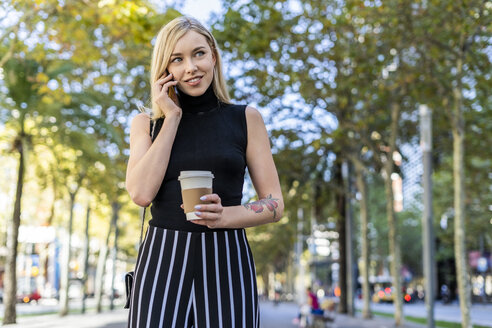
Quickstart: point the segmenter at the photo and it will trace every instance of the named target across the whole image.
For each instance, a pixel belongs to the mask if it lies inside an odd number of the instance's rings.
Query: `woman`
[[[163,27],[157,36],[151,63],[152,105],[152,118],[142,112],[132,120],[130,136],[130,156],[127,170],[126,187],[133,201],[140,206],[152,205],[148,231],[139,252],[131,298],[128,327],[259,327],[259,315],[255,268],[244,228],[279,221],[283,211],[283,199],[266,129],[260,113],[252,107],[230,104],[221,66],[221,60],[215,39],[196,19],[180,16]],[[196,214],[200,219],[188,221],[181,207],[182,201],[178,176],[182,170],[208,170],[214,174],[213,193],[205,196],[204,200],[210,204],[197,206]],[[260,200],[241,205],[242,191],[246,166]],[[173,100],[169,89],[177,90],[177,99]],[[150,125],[154,130],[154,141],[150,136]]]

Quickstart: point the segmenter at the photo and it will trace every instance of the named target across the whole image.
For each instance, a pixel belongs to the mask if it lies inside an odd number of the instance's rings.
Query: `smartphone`
[[[173,87],[168,88],[168,94],[169,98],[173,100],[176,104],[178,104],[177,91],[176,86],[171,86]],[[169,75],[169,73],[166,69],[166,74]],[[171,80],[174,81],[174,79]]]

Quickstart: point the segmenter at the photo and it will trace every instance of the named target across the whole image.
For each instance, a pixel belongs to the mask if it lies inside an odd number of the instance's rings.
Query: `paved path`
[[[92,313],[88,313],[84,315],[80,314],[72,314],[62,318],[57,315],[45,315],[30,317],[21,317],[17,319],[17,324],[5,326],[6,327],[33,328],[124,328],[126,323],[126,316],[128,312],[123,309],[112,311],[113,312],[105,312],[98,314]]]
[[[128,311],[120,308],[114,311],[97,314],[91,311],[84,315],[78,314],[72,314],[62,318],[55,314],[45,315],[23,316],[19,317],[17,324],[5,327],[41,328],[125,328]],[[298,306],[294,303],[281,303],[276,306],[270,302],[260,302],[260,308],[261,328],[297,328],[296,321],[298,310]],[[332,328],[386,328],[395,327],[393,318],[378,317],[368,320],[363,320],[360,316],[360,311],[355,318],[344,315],[337,314],[335,321],[326,326]],[[406,328],[420,328],[425,326],[407,322],[401,327]],[[492,320],[484,326],[492,326]]]
[[[299,327],[295,324],[298,311],[298,306],[294,303],[281,303],[275,307],[271,302],[263,302],[260,307],[261,313],[261,328],[295,328]],[[360,316],[352,317],[344,315],[336,314],[334,322],[327,324],[327,327],[334,328],[384,328],[395,327],[394,322],[391,318],[375,318],[368,320],[363,320]],[[410,323],[407,323],[399,328],[420,328],[425,326]]]
[[[110,312],[105,312],[98,314],[91,312],[84,315],[78,314],[72,314],[62,318],[57,315],[39,315],[31,317],[20,317],[17,324],[7,327],[39,328],[125,328],[126,324],[127,310],[121,309]],[[269,302],[261,302],[261,328],[296,328],[295,321],[298,309],[297,305],[293,303],[282,303],[276,306]],[[382,319],[362,320],[359,318],[352,318],[345,316],[337,315],[336,321],[328,326],[334,328],[384,328],[395,327],[391,319]],[[416,325],[404,325],[405,328],[418,328],[423,327]]]

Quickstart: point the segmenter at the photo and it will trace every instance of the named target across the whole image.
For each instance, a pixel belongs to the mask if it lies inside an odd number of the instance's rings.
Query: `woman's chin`
[[[208,88],[208,87],[205,88],[201,86],[197,87],[188,87],[184,89],[184,90],[180,88],[179,91],[184,93],[190,96],[196,97],[200,96],[204,94]]]

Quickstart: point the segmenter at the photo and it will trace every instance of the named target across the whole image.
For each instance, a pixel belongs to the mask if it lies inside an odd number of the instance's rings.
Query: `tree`
[[[401,22],[408,13],[402,10],[408,3],[403,1],[387,6],[365,1],[331,2],[302,1],[292,7],[285,2],[269,2],[251,1],[238,4],[226,1],[227,12],[223,21],[215,25],[215,34],[227,52],[226,59],[233,61],[236,70],[234,90],[236,97],[250,99],[274,108],[277,117],[281,117],[286,107],[290,117],[310,122],[314,127],[311,131],[322,145],[329,147],[339,163],[348,157],[347,149],[356,149],[370,142],[373,160],[381,162],[381,155],[385,158],[385,174],[388,178],[387,187],[388,220],[390,228],[391,251],[395,251],[392,271],[394,276],[396,297],[401,293],[399,286],[399,262],[397,225],[392,208],[391,175],[393,171],[393,159],[392,152],[396,150],[400,112],[415,109],[411,101],[404,102],[405,87],[414,77],[405,69],[399,69],[399,63],[405,63],[405,42],[400,34],[394,34],[395,28],[404,30]],[[401,300],[396,300],[395,319],[399,325],[402,316]],[[359,119],[363,111],[370,111],[369,124]],[[363,130],[365,139],[350,137],[350,133],[359,133]],[[382,140],[370,141],[371,132],[377,132]],[[345,310],[345,301],[341,300],[340,310]],[[335,128],[325,123],[336,120]],[[342,255],[341,272],[343,277],[344,260]],[[347,293],[342,288],[342,298]]]
[[[365,174],[366,167],[358,160],[353,160],[355,168],[356,183],[360,196],[360,216],[361,238],[361,263],[360,268],[362,279],[362,287],[363,307],[362,312],[363,318],[367,319],[372,317],[370,306],[370,297],[371,295],[369,281],[369,233],[368,231],[369,221],[367,189]]]
[[[249,238],[253,252],[258,255],[254,257],[258,274],[270,286],[269,273],[285,272],[292,263],[292,251],[296,238],[301,238],[304,246],[304,235],[308,235],[311,230],[310,225],[304,225],[305,230],[301,231],[302,236],[296,236],[297,226],[300,219],[297,215],[299,208],[305,209],[304,213],[310,213],[312,208],[316,207],[314,214],[320,223],[324,223],[326,200],[326,191],[320,189],[324,187],[325,150],[319,148],[320,144],[315,139],[311,142],[299,140],[299,136],[297,130],[278,130],[274,129],[270,132],[275,143],[273,147],[274,157],[283,191],[286,207],[284,211],[284,218],[274,225],[266,225],[252,228]],[[312,199],[316,200],[317,206],[313,203]]]
[[[15,323],[16,319],[16,312],[15,305],[17,301],[16,290],[17,292],[16,264],[18,240],[18,234],[21,218],[22,192],[24,183],[25,163],[25,157],[28,150],[32,147],[30,131],[26,129],[26,122],[30,111],[32,111],[38,98],[36,90],[39,86],[32,82],[39,64],[31,60],[21,60],[10,58],[4,66],[5,82],[9,91],[9,95],[19,108],[11,111],[18,119],[16,126],[17,134],[13,142],[13,150],[19,153],[19,160],[18,175],[14,209],[12,221],[9,226],[7,241],[8,249],[5,279],[6,283],[5,300],[5,310],[3,322],[5,324]]]
[[[105,186],[117,186],[117,195],[122,195],[124,190],[122,170],[128,154],[118,149],[125,148],[125,136],[128,111],[142,103],[148,92],[145,69],[150,63],[151,40],[165,21],[179,14],[171,9],[161,16],[145,1],[118,1],[110,3],[74,2],[61,4],[57,1],[34,1],[26,0],[1,4],[5,11],[18,13],[20,18],[5,30],[3,42],[0,46],[0,61],[6,74],[6,85],[9,89],[10,97],[18,107],[13,113],[20,119],[17,149],[25,152],[30,131],[24,132],[24,121],[32,116],[37,123],[31,130],[41,132],[36,141],[43,139],[53,141],[52,148],[58,143],[74,141],[63,137],[77,131],[96,135],[96,153],[103,157],[110,155],[119,172],[111,176],[116,179]],[[22,190],[22,173],[25,166],[19,165],[19,182],[13,223],[13,231],[10,235],[12,253],[9,257],[9,271],[7,285],[12,287],[6,300],[7,306],[4,323],[15,323],[15,257]],[[28,38],[36,38],[36,46],[32,49],[28,45]],[[70,192],[73,202],[79,186]],[[17,62],[32,66],[28,69],[13,63]],[[54,188],[59,186],[57,179],[52,178]],[[25,83],[25,88],[14,88],[20,83]],[[27,38],[19,39],[20,30]],[[48,221],[52,221],[54,214],[54,205],[52,214]],[[95,160],[86,165],[98,164]],[[54,139],[52,133],[59,135]],[[57,174],[48,174],[53,177]]]
[[[464,113],[471,111],[463,105],[472,103],[464,95],[465,91],[473,90],[478,95],[483,95],[482,90],[490,86],[490,78],[488,83],[487,78],[490,74],[490,59],[486,54],[486,48],[490,43],[490,27],[492,19],[486,7],[488,3],[481,1],[471,1],[454,3],[445,5],[437,1],[432,1],[425,6],[421,6],[420,17],[421,24],[417,39],[420,46],[415,47],[419,50],[421,57],[421,64],[428,74],[427,86],[439,96],[435,98],[436,107],[443,107],[447,112],[452,131],[453,145],[454,220],[454,255],[456,262],[456,270],[463,327],[471,327],[470,314],[470,300],[471,288],[467,269],[465,235],[466,201],[465,194],[465,126]],[[475,97],[475,107],[486,105],[489,101],[486,96]],[[443,11],[447,14],[446,19],[441,15],[435,14]]]

